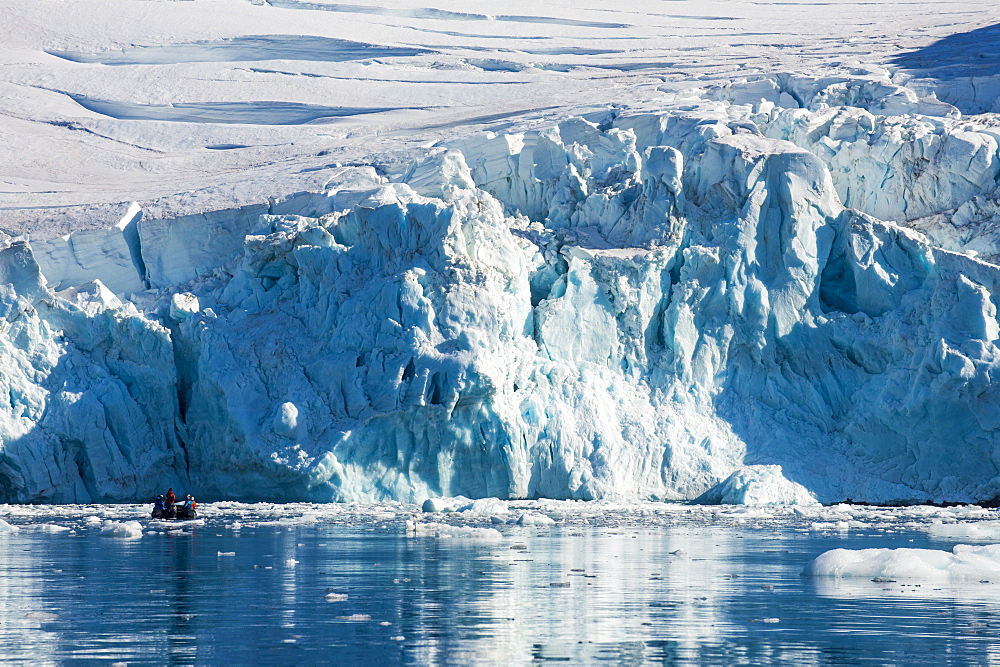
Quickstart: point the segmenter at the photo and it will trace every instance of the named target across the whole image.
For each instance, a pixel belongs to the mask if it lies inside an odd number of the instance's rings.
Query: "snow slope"
[[[430,5],[414,0],[335,2],[328,0],[74,0],[0,0],[0,229],[49,238],[77,229],[110,227],[122,217],[129,202],[140,201],[148,216],[167,218],[253,204],[302,190],[321,189],[337,163],[369,163],[480,127],[503,128],[534,121],[548,123],[565,117],[573,107],[660,105],[659,85],[683,88],[743,76],[833,67],[839,70],[909,58],[899,65],[927,75],[927,63],[945,63],[948,89],[989,91],[981,75],[971,87],[961,75],[978,74],[997,63],[988,34],[980,40],[973,31],[998,22],[998,11],[991,0],[836,2],[812,3],[722,0],[677,0],[670,2],[550,2],[441,0]],[[971,53],[962,37],[968,33],[979,50]],[[951,41],[922,57],[942,37]]]
[[[54,168],[55,143],[39,153],[38,173],[76,178],[61,194],[25,178],[4,212],[12,230],[0,253],[0,361],[9,391],[0,397],[0,500],[60,502],[143,498],[164,482],[214,498],[329,501],[457,496],[696,499],[706,502],[803,503],[850,498],[869,501],[988,500],[1000,495],[997,320],[1000,123],[984,106],[998,73],[975,71],[976,95],[956,95],[958,74],[937,90],[933,69],[893,52],[864,65],[851,52],[850,6],[785,10],[783,35],[769,40],[795,55],[735,54],[730,30],[765,25],[775,7],[715,3],[715,18],[684,13],[706,4],[678,3],[673,17],[640,7],[559,9],[544,16],[506,4],[503,12],[271,1],[267,3],[119,3],[123,12],[153,12],[172,28],[210,8],[233,17],[171,44],[153,24],[104,27],[93,39],[143,30],[145,47],[105,51],[111,41],[69,45],[28,10],[12,11],[57,62],[31,68],[26,56],[6,74],[23,95],[41,95],[31,79],[65,77],[79,87],[33,113],[76,105],[108,118],[52,127],[84,137],[74,144],[93,171]],[[370,68],[398,77],[479,72],[485,99],[418,110],[413,82],[389,87],[406,100],[391,112],[354,78],[359,95],[339,107],[303,74],[294,99],[263,105],[219,81],[188,83],[214,68],[258,67],[260,52],[280,57],[283,67]],[[155,166],[131,172],[133,142],[117,156],[129,177],[88,200],[110,174],[94,138],[98,129],[161,142]],[[377,47],[343,42],[350,34],[290,38],[304,12],[321,21],[377,23],[382,36],[423,31],[421,40],[383,39]],[[152,83],[151,69],[169,68],[169,80],[226,97],[209,102],[130,94],[109,101],[109,82]],[[532,108],[544,97],[558,109],[484,132],[476,114]],[[449,52],[426,36],[459,26],[493,31]],[[703,52],[680,74],[665,58],[681,36]],[[929,22],[931,5],[906,17],[917,40],[955,28]],[[338,155],[377,156],[332,166],[331,155],[305,155],[339,131]],[[243,163],[238,146],[283,137],[288,145],[254,148]],[[490,41],[505,32],[514,45],[501,62]],[[265,16],[281,37],[251,37]],[[618,36],[616,75],[606,77],[610,45]],[[811,50],[796,46],[817,30],[828,36]],[[215,184],[190,196],[173,193],[208,179]],[[78,203],[47,219],[41,207]],[[576,45],[597,30],[600,49]],[[435,85],[438,95],[469,83]]]

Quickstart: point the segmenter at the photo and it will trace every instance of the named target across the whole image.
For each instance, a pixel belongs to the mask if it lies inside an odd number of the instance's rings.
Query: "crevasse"
[[[136,206],[116,228],[39,242],[9,239],[0,253],[0,363],[8,390],[0,393],[0,500],[53,502],[144,499],[163,484],[197,491],[200,497],[248,500],[417,500],[431,496],[696,499],[707,502],[984,501],[1000,496],[1000,399],[997,307],[998,133],[991,118],[965,119],[953,107],[877,77],[830,78],[780,76],[734,83],[672,97],[658,111],[603,111],[527,132],[460,137],[399,168],[344,168],[325,189],[255,206],[170,220],[145,219]]]

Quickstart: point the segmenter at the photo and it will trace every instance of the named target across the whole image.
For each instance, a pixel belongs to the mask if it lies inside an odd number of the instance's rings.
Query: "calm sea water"
[[[1000,663],[1000,584],[935,585],[928,583],[816,580],[800,575],[807,562],[829,548],[906,547],[950,548],[953,544],[930,540],[918,521],[872,522],[833,532],[808,530],[804,519],[750,517],[695,512],[668,519],[650,512],[638,517],[622,506],[547,526],[499,525],[500,540],[407,536],[404,520],[418,513],[398,507],[327,515],[304,512],[302,506],[270,506],[266,512],[223,506],[206,508],[204,525],[170,526],[150,523],[139,540],[102,537],[99,522],[84,516],[98,512],[119,520],[139,517],[143,508],[60,508],[7,513],[5,518],[22,530],[0,535],[0,649],[4,663],[44,663],[70,661],[195,664],[520,664],[553,662],[639,664],[979,664]]]

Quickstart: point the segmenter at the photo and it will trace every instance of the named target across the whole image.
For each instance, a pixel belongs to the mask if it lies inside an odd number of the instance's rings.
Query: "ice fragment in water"
[[[1000,540],[1000,521],[981,521],[979,522],[946,524],[942,523],[932,524],[926,527],[927,532],[934,538],[943,539],[966,539],[980,541],[995,541]]]
[[[553,525],[557,522],[545,515],[532,513],[523,513],[516,521],[517,525],[526,526],[548,526]]]
[[[99,534],[104,537],[108,537],[130,539],[142,538],[142,525],[137,521],[115,522],[117,521],[105,520]]]
[[[950,551],[908,548],[892,549],[867,549],[859,550],[835,549],[820,555],[805,568],[804,575],[820,577],[902,579],[936,581],[978,581],[983,579],[1000,577],[1000,545],[973,546],[959,544]]]
[[[428,536],[442,538],[462,538],[491,541],[502,540],[502,534],[497,529],[463,526],[454,526],[442,523],[426,522],[415,522],[409,519],[406,523],[407,536]]]

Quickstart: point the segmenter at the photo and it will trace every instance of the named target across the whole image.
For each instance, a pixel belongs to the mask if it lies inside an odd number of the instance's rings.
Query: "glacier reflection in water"
[[[1000,582],[957,583],[815,580],[800,575],[805,564],[831,548],[906,547],[950,548],[954,542],[935,540],[926,529],[933,522],[991,518],[986,510],[856,510],[847,523],[844,509],[816,508],[813,517],[792,511],[657,505],[525,504],[536,517],[540,511],[558,519],[556,525],[515,525],[516,512],[496,517],[421,514],[414,506],[208,505],[200,525],[147,522],[139,506],[0,507],[0,515],[21,530],[0,533],[0,643],[9,662],[84,660],[198,663],[459,663],[504,664],[554,661],[648,663],[746,663],[967,662],[1000,661]],[[433,520],[479,528],[479,536],[408,536],[406,520]],[[143,522],[144,535],[136,539],[105,538],[110,520]],[[485,529],[493,524],[502,535],[494,540]]]

